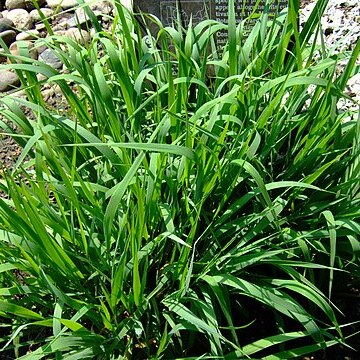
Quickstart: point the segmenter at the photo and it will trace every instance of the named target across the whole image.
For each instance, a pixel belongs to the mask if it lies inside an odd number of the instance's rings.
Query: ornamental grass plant
[[[36,41],[37,46],[47,44],[68,68],[64,74],[39,61],[30,60],[25,47],[17,57],[7,53],[10,63],[0,67],[16,69],[27,99],[11,94],[0,97],[2,127],[23,149],[12,169],[2,169],[0,211],[0,287],[1,351],[11,359],[248,359],[293,359],[332,347],[348,349],[359,328],[355,317],[350,317],[341,295],[351,287],[359,288],[360,222],[360,119],[359,114],[337,108],[349,78],[359,71],[360,41],[352,51],[333,55],[324,47],[308,41],[313,34],[321,32],[320,19],[328,1],[319,0],[301,32],[298,28],[296,0],[289,0],[289,8],[271,22],[265,12],[248,35],[243,23],[235,24],[234,1],[230,0],[228,26],[209,19],[190,27],[164,27],[157,18],[151,18],[160,29],[156,39],[145,33],[130,13],[117,2],[110,32],[103,29],[87,5],[80,3],[92,20],[95,33],[89,44],[82,45],[66,37],[53,35]],[[65,106],[51,106],[45,101],[41,89],[47,83],[61,91]],[[216,50],[214,37],[219,30],[228,30],[228,44]],[[336,68],[339,62],[347,64],[340,73]],[[51,34],[50,24],[43,19]]]

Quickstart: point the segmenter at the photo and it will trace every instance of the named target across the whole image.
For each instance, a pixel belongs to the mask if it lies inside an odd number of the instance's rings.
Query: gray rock
[[[38,22],[42,20],[40,15],[37,9],[30,11],[30,15],[31,17],[34,22]],[[46,18],[50,18],[54,13],[54,10],[49,8],[40,8],[40,10]]]
[[[15,41],[16,36],[16,32],[12,30],[5,30],[7,31],[0,32],[0,36],[7,46],[8,46]]]
[[[55,69],[60,69],[62,66],[63,65],[61,61],[52,50],[48,49],[45,49],[39,56],[39,60],[43,61],[46,64],[54,68]]]
[[[0,32],[6,31],[7,30],[11,30],[14,25],[12,21],[9,19],[5,18],[1,18],[0,21]]]
[[[26,10],[22,9],[13,9],[15,10],[10,10],[7,16],[7,18],[11,20],[14,24],[14,26],[20,30],[30,30],[34,24],[30,15]]]
[[[0,92],[8,91],[17,87],[20,85],[20,81],[18,76],[14,73],[10,71],[6,70],[0,70]]]

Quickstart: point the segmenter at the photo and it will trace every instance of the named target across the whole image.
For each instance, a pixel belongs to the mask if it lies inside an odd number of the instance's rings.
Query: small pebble
[[[35,29],[40,32],[41,31],[46,29],[46,28],[45,24],[41,23],[37,24],[36,23]]]
[[[40,73],[39,72],[36,76],[38,81],[41,82],[39,81],[43,81],[47,79],[48,78],[44,75]]]

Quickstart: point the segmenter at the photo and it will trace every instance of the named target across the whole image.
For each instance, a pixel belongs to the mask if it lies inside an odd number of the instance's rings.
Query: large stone
[[[30,14],[31,17],[34,22],[38,22],[42,20],[40,15],[37,9],[35,9],[31,11]],[[54,13],[54,10],[49,8],[40,8],[40,10],[42,13],[46,18],[50,18]]]
[[[5,5],[5,6],[8,10],[19,9],[25,9],[26,7],[26,0],[6,0]]]
[[[17,87],[20,85],[20,81],[18,76],[14,73],[10,71],[6,70],[0,70],[0,92],[8,91]]]
[[[13,22],[9,19],[5,18],[1,18],[0,21],[0,32],[6,31],[7,30],[11,30],[13,27],[14,26]]]
[[[45,49],[39,56],[39,60],[43,61],[46,64],[54,68],[55,69],[59,69],[63,66],[62,62],[51,49]]]
[[[19,29],[20,30],[30,30],[34,24],[30,15],[26,10],[22,9],[13,9],[15,10],[10,10],[7,16],[7,18],[11,20],[14,24],[15,28]]]
[[[15,41],[16,36],[16,32],[12,30],[5,30],[7,31],[0,32],[0,37],[5,43],[8,46]]]
[[[69,9],[77,6],[78,4],[79,3],[75,0],[46,0],[48,7],[52,8],[56,8],[60,7],[64,9]]]
[[[20,51],[19,52],[19,47],[21,50],[21,47],[27,48],[30,58],[36,60],[38,56],[37,50],[34,47],[33,43],[30,41],[22,41],[18,42],[19,41],[12,43],[9,49],[10,51],[13,55],[18,56]]]
[[[84,30],[80,30],[77,28],[71,28],[66,31],[65,35],[72,39],[78,43],[82,45],[85,45],[89,43],[90,41],[90,36],[88,32]]]
[[[32,0],[6,0],[6,1],[5,5],[8,10],[19,9],[31,10],[35,8],[33,3]],[[36,0],[36,1],[39,7],[40,6],[45,3],[43,2],[46,0]]]

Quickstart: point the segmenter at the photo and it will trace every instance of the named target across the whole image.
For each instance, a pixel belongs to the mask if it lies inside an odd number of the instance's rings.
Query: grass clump
[[[346,342],[346,336],[355,332],[355,326],[337,310],[339,295],[351,273],[353,284],[359,284],[359,142],[360,120],[356,114],[342,113],[337,107],[349,77],[359,70],[355,64],[360,50],[359,42],[352,52],[330,57],[323,48],[308,44],[309,36],[317,30],[318,18],[328,2],[319,0],[302,33],[298,33],[294,1],[290,1],[288,10],[269,23],[265,13],[247,37],[241,24],[235,27],[234,12],[230,10],[228,26],[209,20],[187,29],[164,27],[155,19],[160,29],[157,39],[144,40],[138,24],[118,3],[111,33],[105,31],[96,23],[97,33],[86,47],[59,35],[43,40],[65,64],[69,72],[61,74],[40,62],[10,55],[11,65],[21,76],[27,100],[8,95],[1,98],[2,115],[17,126],[17,132],[12,134],[24,150],[11,171],[5,171],[0,190],[9,196],[0,200],[1,278],[0,303],[3,331],[3,351],[20,359],[61,358],[67,359],[176,358],[294,358]],[[49,107],[44,100],[40,87],[45,83],[57,85],[67,102],[64,109]],[[229,31],[229,43],[220,54],[214,50],[213,37],[222,27]],[[336,73],[338,61],[348,61],[343,73]],[[32,111],[34,119],[25,117],[23,107]],[[43,83],[36,82],[37,73],[47,76]]]

